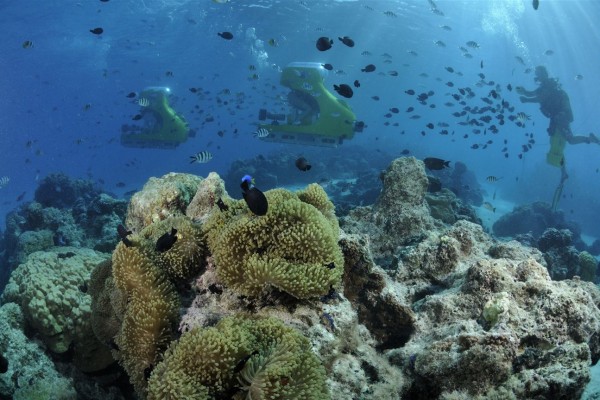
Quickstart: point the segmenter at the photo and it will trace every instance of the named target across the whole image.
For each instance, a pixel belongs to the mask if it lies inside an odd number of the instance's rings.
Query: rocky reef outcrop
[[[600,289],[583,279],[591,260],[579,252],[579,269],[569,278],[555,282],[548,270],[545,255],[554,246],[570,245],[560,231],[546,234],[540,249],[493,238],[456,206],[456,197],[445,192],[432,203],[427,200],[428,181],[422,162],[410,157],[394,160],[381,176],[383,190],[375,205],[355,208],[339,221],[322,187],[314,183],[296,193],[278,189],[266,194],[273,205],[266,216],[251,215],[243,200],[230,199],[219,176],[182,180],[193,183],[182,190],[161,190],[174,187],[173,182],[156,182],[130,201],[129,210],[139,209],[129,223],[139,229],[118,244],[111,262],[105,261],[93,270],[90,283],[92,328],[95,336],[124,368],[139,398],[241,399],[250,397],[261,399],[263,393],[284,398],[362,400],[399,399],[579,398],[590,378],[590,367],[600,359]],[[297,291],[307,283],[317,290]]]
[[[559,230],[566,229],[572,231],[572,244],[579,250],[585,250],[587,247],[581,238],[581,231],[577,224],[571,221],[568,221],[562,211],[553,211],[550,204],[543,202],[536,202],[529,204],[516,206],[513,211],[500,217],[492,226],[493,233],[497,236],[504,237],[516,237],[520,235],[531,234],[535,240],[539,239],[544,232],[551,227]]]
[[[553,280],[571,279],[577,276],[586,281],[595,282],[599,263],[588,251],[578,251],[573,244],[573,233],[568,229],[559,230],[554,228],[548,228],[541,236],[538,241],[537,246],[543,253],[547,268]]]
[[[2,262],[8,267],[4,269],[10,271],[26,261],[28,255],[38,251],[46,251],[56,247],[79,247],[92,249],[103,252],[110,252],[116,245],[118,238],[116,234],[117,226],[124,220],[128,202],[98,191],[89,181],[70,178],[63,174],[51,174],[42,180],[35,194],[34,200],[9,213],[6,219],[6,230],[3,237],[4,252]],[[7,283],[8,275],[0,279],[0,289]]]

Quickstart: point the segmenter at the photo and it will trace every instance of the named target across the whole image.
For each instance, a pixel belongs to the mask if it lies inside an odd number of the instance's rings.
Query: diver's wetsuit
[[[582,136],[574,136],[571,131],[570,124],[573,120],[573,116],[569,98],[567,94],[559,85],[555,79],[548,78],[540,80],[540,85],[535,91],[529,91],[522,89],[520,93],[523,95],[520,100],[525,103],[539,103],[541,112],[551,120],[547,131],[550,136],[557,132],[561,133],[570,144],[589,143],[589,138]]]
[[[288,94],[287,98],[289,103],[293,109],[292,123],[299,123],[303,125],[311,124],[318,116],[320,110],[318,102],[310,94],[297,90],[291,90]]]

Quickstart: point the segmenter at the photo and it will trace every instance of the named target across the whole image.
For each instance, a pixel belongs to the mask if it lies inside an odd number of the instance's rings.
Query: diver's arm
[[[540,101],[538,97],[530,97],[520,96],[520,98],[519,98],[522,103],[539,103]]]
[[[517,86],[515,89],[516,93],[523,96],[528,97],[533,97],[537,96],[537,89],[532,91],[527,90],[523,87],[521,86]]]

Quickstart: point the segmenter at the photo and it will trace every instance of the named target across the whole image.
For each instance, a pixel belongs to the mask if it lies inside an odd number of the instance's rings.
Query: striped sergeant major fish
[[[270,132],[267,129],[263,128],[259,128],[253,135],[254,137],[263,138],[268,136]]]
[[[0,189],[4,187],[9,183],[10,179],[8,176],[3,176],[1,177],[0,178]]]
[[[200,163],[206,163],[211,160],[213,156],[210,152],[206,151],[202,151],[190,156],[191,160],[190,163],[195,163],[193,162]]]
[[[149,99],[145,98],[142,97],[137,100],[138,105],[142,107],[146,107],[150,105],[150,103]]]

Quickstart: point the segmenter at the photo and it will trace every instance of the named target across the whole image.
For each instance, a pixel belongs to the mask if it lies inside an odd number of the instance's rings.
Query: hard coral
[[[221,398],[264,400],[269,399],[308,400],[325,400],[330,398],[325,383],[325,371],[318,359],[312,352],[308,340],[293,329],[273,318],[257,319],[248,319],[238,316],[223,319],[214,327],[204,329],[196,328],[182,336],[180,340],[170,346],[164,358],[154,371],[149,381],[149,399],[171,400],[178,399],[198,399]],[[235,389],[241,384],[241,392]]]
[[[299,195],[280,189],[275,189],[265,193],[269,203],[269,211],[265,216],[257,217],[250,212],[244,201],[228,202],[229,210],[214,212],[205,224],[209,246],[216,262],[219,278],[229,287],[245,295],[256,296],[269,286],[273,286],[298,298],[306,298],[326,294],[331,285],[338,285],[342,274],[343,257],[338,244],[339,229],[333,213],[333,206],[320,186],[316,185]],[[302,200],[303,198],[319,206],[318,208]]]
[[[132,197],[129,204],[127,212],[126,226],[135,232],[137,232],[154,222],[160,221],[169,217],[183,215],[192,198],[196,192],[202,178],[190,174],[174,173],[170,173],[160,178],[152,178],[144,185],[143,189]]]
[[[75,400],[77,396],[71,379],[67,379],[57,371],[50,357],[46,355],[41,345],[27,337],[23,332],[24,328],[24,317],[20,307],[14,303],[8,303],[0,306],[0,353],[9,360],[8,369],[5,373],[0,374],[0,398],[4,399],[23,400],[48,399],[59,400]]]
[[[2,296],[2,302],[13,301],[21,306],[29,324],[34,328],[48,347],[55,353],[65,353],[74,341],[81,339],[82,330],[89,322],[91,297],[79,288],[86,283],[94,266],[105,260],[106,256],[93,250],[62,247],[51,251],[34,253],[29,256],[26,263],[20,265],[12,274],[9,282]]]

